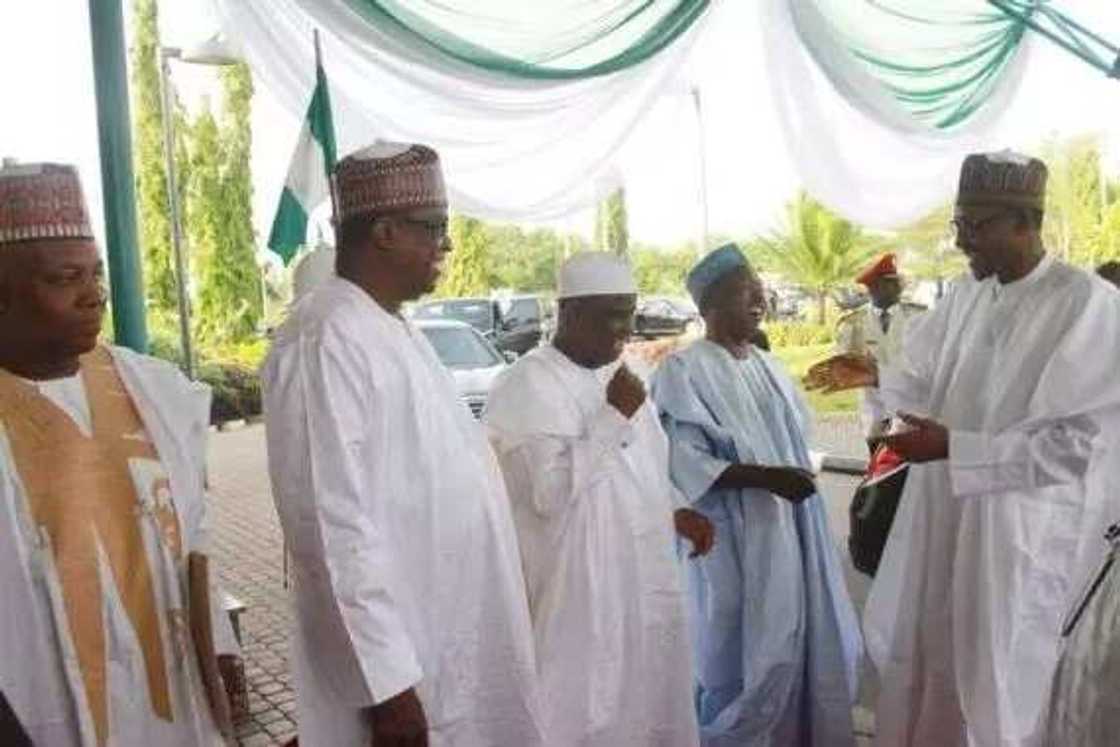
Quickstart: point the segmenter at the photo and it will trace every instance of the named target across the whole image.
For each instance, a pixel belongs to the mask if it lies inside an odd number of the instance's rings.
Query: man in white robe
[[[187,380],[169,364],[123,349],[96,345],[105,306],[103,266],[90,226],[76,171],[68,165],[31,164],[0,167],[0,688],[33,744],[43,747],[208,747],[224,742],[209,705],[228,728],[228,708],[212,646],[199,655],[199,633],[216,637],[219,653],[237,654],[231,628],[218,609],[201,627],[197,616],[209,590],[192,571],[208,548],[203,479],[210,392]]]
[[[691,661],[682,582],[673,529],[691,540],[694,554],[707,553],[712,539],[710,522],[683,504],[669,479],[667,442],[640,380],[623,364],[616,363],[631,332],[637,291],[628,264],[612,253],[590,252],[575,254],[559,272],[559,325],[552,343],[535,349],[502,374],[490,393],[485,420],[509,488],[528,587],[547,732],[554,745],[576,747],[686,747],[699,743],[692,700]]]
[[[531,630],[514,528],[500,472],[482,430],[456,396],[454,384],[423,335],[399,315],[400,304],[432,290],[447,250],[447,202],[437,154],[425,146],[378,143],[341,160],[334,173],[340,222],[337,273],[301,300],[278,331],[262,372],[271,478],[278,511],[291,556],[296,617],[293,646],[301,747],[392,747],[430,744],[439,747],[532,747],[540,741]]]
[[[763,286],[737,245],[729,244],[710,253],[689,272],[687,286],[706,322],[706,336],[664,360],[650,386],[670,443],[671,478],[695,508],[715,523],[717,542],[711,554],[689,567],[688,587],[696,658],[697,707],[703,747],[841,747],[854,745],[852,710],[862,649],[857,617],[845,586],[843,572],[822,499],[817,493],[808,446],[810,419],[803,400],[777,360],[753,346],[766,306]]]
[[[1117,516],[1120,452],[1120,297],[1098,278],[1045,255],[1040,236],[1047,169],[1042,162],[1013,152],[969,156],[963,163],[954,219],[958,245],[968,257],[973,277],[959,280],[936,308],[914,324],[896,365],[879,370],[865,359],[840,357],[812,368],[809,381],[833,389],[877,383],[884,400],[909,426],[886,442],[913,465],[865,612],[865,635],[883,684],[877,714],[878,745],[1025,747],[1045,744],[1039,726],[1057,661],[1062,619],[1105,549],[1103,531]]]

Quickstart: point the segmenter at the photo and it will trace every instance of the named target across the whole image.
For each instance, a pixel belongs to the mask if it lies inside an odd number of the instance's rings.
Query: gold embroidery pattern
[[[173,718],[152,575],[141,529],[144,518],[128,461],[137,458],[160,460],[152,444],[143,434],[145,429],[106,349],[100,347],[82,359],[81,372],[89,401],[94,437],[85,437],[70,417],[30,385],[0,370],[0,413],[35,524],[49,533],[66,613],[99,746],[108,739],[106,647],[102,613],[103,595],[98,568],[98,545],[104,550],[121,601],[142,649],[153,713],[166,722]],[[178,521],[167,489],[154,511],[161,534],[176,561],[182,556]]]

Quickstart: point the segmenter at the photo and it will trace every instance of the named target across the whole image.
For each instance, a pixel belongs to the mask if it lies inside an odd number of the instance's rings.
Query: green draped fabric
[[[612,2],[521,0],[517,3],[494,0],[347,0],[347,4],[369,22],[403,37],[405,41],[427,47],[456,60],[485,70],[521,79],[566,80],[586,78],[612,73],[636,65],[659,53],[689,29],[707,11],[711,0],[616,0]]]

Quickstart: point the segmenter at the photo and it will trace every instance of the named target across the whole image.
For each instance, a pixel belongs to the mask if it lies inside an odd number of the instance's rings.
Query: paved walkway
[[[261,747],[284,744],[296,732],[294,694],[292,690],[287,635],[291,619],[286,592],[282,583],[282,539],[269,488],[263,429],[256,425],[212,435],[210,447],[210,483],[215,531],[215,557],[223,586],[249,607],[241,618],[242,643],[250,694],[251,720],[238,728],[239,744],[245,747]],[[828,500],[831,524],[839,539],[847,527],[846,508],[855,482],[853,478],[826,474],[821,481],[822,491]],[[835,444],[860,443],[857,425],[849,418],[828,419],[818,430],[817,448],[835,448]],[[862,609],[868,583],[848,565],[848,578],[854,601]],[[870,744],[865,736],[873,729],[867,708],[857,708],[857,733],[861,734],[860,747]],[[874,684],[866,681],[861,696],[861,704],[873,703]]]

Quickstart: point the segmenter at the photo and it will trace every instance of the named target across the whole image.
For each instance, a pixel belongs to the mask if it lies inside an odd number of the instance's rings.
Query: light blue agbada
[[[697,669],[697,706],[704,747],[843,747],[854,743],[851,709],[857,690],[857,668],[863,651],[858,621],[846,589],[838,553],[830,534],[823,500],[816,494],[797,506],[761,490],[714,490],[712,485],[732,462],[811,469],[808,448],[809,415],[792,381],[772,356],[754,349],[743,361],[705,339],[667,358],[653,377],[651,390],[670,441],[672,479],[694,506],[716,523],[716,543],[710,555],[689,564],[689,595]]]

